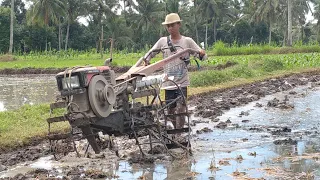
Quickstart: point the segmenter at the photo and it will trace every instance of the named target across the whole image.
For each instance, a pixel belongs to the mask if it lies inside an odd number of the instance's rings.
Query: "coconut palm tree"
[[[257,0],[256,3],[256,8],[255,12],[253,16],[254,19],[252,20],[262,21],[266,21],[267,24],[268,22],[269,28],[269,44],[271,44],[271,36],[274,23],[277,21],[278,15],[280,10],[279,7],[280,3],[279,0]]]
[[[317,39],[319,43],[320,39],[320,35],[319,37],[320,27],[320,0],[312,0],[312,2],[314,5],[314,9],[313,13],[312,13],[314,17],[317,21],[317,32],[316,30],[317,34]]]
[[[213,24],[213,34],[214,42],[218,41],[217,40],[217,26],[219,22],[220,20],[221,22],[224,18],[228,18],[231,19],[235,17],[232,13],[231,4],[232,2],[229,0],[202,0],[204,1],[200,1],[199,8],[200,13],[207,21],[206,26],[211,23]]]
[[[161,23],[163,20],[165,15],[164,8],[164,3],[161,3],[156,0],[137,0],[138,5],[135,5],[134,8],[138,13],[134,14],[132,18],[137,26],[138,31],[142,32],[142,44],[153,44],[154,39],[158,39],[158,37],[154,37],[155,34],[160,34],[163,32],[163,28],[161,27]]]
[[[306,16],[309,12],[311,9],[309,5],[308,1],[302,0],[291,0],[293,4],[292,5],[292,12],[294,12],[294,14],[292,14],[292,19],[293,23],[296,23],[300,28],[300,35],[302,41],[304,38],[304,30],[306,22]]]
[[[22,24],[24,21],[26,17],[26,12],[27,10],[25,8],[25,1],[23,0],[14,0],[14,6],[15,20],[18,24]],[[1,4],[1,6],[11,7],[11,4],[12,0],[3,0]]]
[[[46,28],[50,26],[51,24],[55,25],[59,24],[59,51],[61,48],[61,42],[60,44],[61,36],[61,24],[60,19],[66,14],[65,1],[61,0],[33,0],[33,4],[30,11],[28,16],[29,22],[43,26]],[[47,42],[46,44],[46,52],[47,50]]]
[[[90,2],[82,0],[67,0],[66,5],[67,25],[67,29],[65,41],[65,50],[67,50],[68,46],[69,34],[70,28],[70,24],[74,22],[79,16],[86,15],[87,13],[87,7],[89,6]]]
[[[288,35],[287,46],[292,46],[292,0],[287,0],[288,17]]]
[[[133,30],[132,32],[130,27],[129,29],[126,25],[124,17],[122,16],[112,15],[114,16],[111,16],[107,17],[104,23],[104,31],[106,35],[106,39],[108,40],[108,38],[113,40],[114,44],[115,47],[123,49],[134,45],[134,43],[131,37],[133,37]]]
[[[165,14],[174,13],[178,13],[179,11],[179,10],[180,4],[179,6],[180,0],[165,0]]]
[[[9,50],[9,54],[12,54],[13,48],[13,33],[14,17],[14,0],[11,0],[11,13],[10,28],[10,39]]]
[[[33,0],[33,5],[31,6],[31,10],[29,16],[29,20],[33,23],[37,23],[37,24],[49,26],[50,24],[51,23],[56,24],[58,23],[61,16],[66,14],[65,3],[63,0]]]
[[[284,39],[283,44],[288,46],[292,46],[293,36],[292,31],[293,33],[293,29],[294,25],[296,27],[300,26],[301,28],[300,27],[301,40],[303,37],[304,26],[306,22],[306,15],[311,9],[307,1],[303,0],[285,0],[287,1],[282,0],[281,2],[280,0],[280,10],[279,12],[277,21],[281,28],[283,28],[284,32]],[[291,13],[294,12],[293,14]]]

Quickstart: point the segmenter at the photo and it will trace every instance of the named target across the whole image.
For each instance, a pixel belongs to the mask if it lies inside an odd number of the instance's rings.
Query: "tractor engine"
[[[92,125],[94,122],[98,127],[100,121],[104,118],[108,117],[111,113],[116,100],[116,96],[113,87],[116,83],[115,73],[107,66],[101,66],[97,67],[78,67],[67,69],[63,72],[58,73],[56,76],[57,86],[60,93],[60,99],[50,105],[51,112],[57,108],[66,108],[67,112],[64,116],[48,118],[47,121],[49,125],[49,131],[48,138],[50,141],[51,147],[55,149],[52,151],[57,151],[56,142],[63,138],[74,142],[75,133],[74,129],[81,129],[81,138],[86,138],[94,150],[94,151],[98,153],[100,152],[100,148],[96,140],[96,135],[97,133]],[[71,127],[71,132],[67,134],[55,134],[50,131],[50,127],[51,123],[60,122],[62,121],[68,121]],[[106,124],[110,124],[110,126],[105,126],[105,129],[113,129],[117,131],[122,130],[121,121],[118,123],[112,123],[116,122],[116,118],[123,118],[121,114],[115,113],[117,116],[112,116]]]
[[[115,84],[115,75],[114,71],[107,66],[101,66],[99,67],[88,67],[68,69],[64,72],[60,72],[56,77],[58,89],[61,94],[61,97],[66,98],[69,103],[68,106],[68,110],[72,113],[77,113],[81,116],[85,115],[87,118],[94,117],[107,117],[111,113],[112,107],[115,102],[115,95],[113,87]]]

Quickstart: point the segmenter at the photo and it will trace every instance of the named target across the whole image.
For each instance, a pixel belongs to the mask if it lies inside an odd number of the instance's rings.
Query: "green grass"
[[[280,54],[299,53],[303,53],[320,52],[320,46],[317,44],[306,45],[298,44],[292,47],[283,47],[271,46],[266,44],[258,45],[247,45],[239,46],[236,44],[229,46],[222,42],[223,41],[217,41],[219,42],[215,43],[211,50],[213,55],[221,56],[240,55],[262,54]]]
[[[77,51],[71,50],[58,52],[54,51],[42,52],[31,52],[26,55],[15,55],[13,58],[6,55],[0,55],[0,69],[9,68],[62,68],[78,66],[84,66],[88,65],[97,66],[103,65],[105,59],[109,58],[109,54],[104,54],[104,58],[101,58],[99,53],[97,53],[94,49],[90,51]],[[238,61],[242,59],[250,59],[252,55],[256,58],[267,55],[275,56],[284,54],[291,58],[289,54],[293,53],[298,54],[304,54],[307,56],[313,52],[316,53],[320,52],[320,46],[316,44],[314,45],[297,45],[293,47],[280,47],[265,45],[260,45],[240,46],[234,45],[230,47],[226,46],[224,43],[219,41],[211,48],[207,52],[209,59],[211,63],[203,65],[209,65],[216,64],[227,59]],[[138,53],[116,52],[113,53],[113,66],[131,66],[137,62],[139,58],[143,56],[146,52],[146,51]],[[160,54],[152,60],[153,62],[160,59],[161,55]],[[249,55],[249,57],[243,56],[234,56],[237,55]]]
[[[24,68],[28,67],[37,68],[60,68],[90,65],[95,66],[101,66],[105,61],[101,59],[99,54],[81,54],[74,56],[64,57],[60,57],[56,55],[42,55],[38,54],[40,55],[35,55],[17,56],[15,61],[0,62],[0,69],[9,68]],[[114,54],[113,58],[114,60],[114,65],[123,66],[130,66],[134,64],[138,60],[141,55],[134,53],[132,54]]]
[[[233,78],[229,75],[231,74],[227,71],[218,71],[206,70],[208,71],[204,71],[192,73],[191,78],[191,84],[193,87],[206,86],[217,84],[227,81],[229,81]]]
[[[16,110],[0,112],[0,149],[13,148],[23,146],[29,144],[32,140],[32,138],[37,137],[42,138],[46,136],[48,132],[48,125],[46,119],[50,116],[49,109],[49,105],[45,104],[43,105],[33,105],[35,106],[26,105]],[[59,125],[54,126],[53,129],[54,131],[63,129],[69,127],[64,123],[56,123]],[[63,114],[61,110],[54,113],[55,116]]]
[[[94,51],[86,52],[81,52],[69,50],[70,51],[52,52],[30,52],[29,54],[21,55],[16,55],[10,60],[1,60],[2,59],[8,59],[7,56],[9,55],[0,55],[0,64],[0,69],[9,68],[18,68],[16,69],[25,68],[64,68],[78,66],[85,66],[89,65],[94,66],[100,66],[104,64],[105,59],[109,58],[110,54],[104,54],[104,58],[101,58],[100,54]],[[120,52],[118,53],[113,53],[113,59],[112,66],[131,66],[137,62],[145,53],[126,53]],[[159,60],[162,57],[159,55],[152,60],[152,62]]]
[[[244,78],[248,79],[253,78],[267,76],[272,74],[276,74],[280,72],[293,71],[302,69],[315,68],[320,67],[320,53],[305,53],[303,54],[292,54],[270,55],[259,55],[237,56],[232,56],[214,57],[209,59],[205,64],[209,65],[220,64],[224,64],[229,61],[235,62],[238,64],[220,71],[214,70],[210,70],[198,72],[193,72],[191,76],[191,87],[200,87],[207,86],[216,85],[223,82],[230,81],[236,81],[237,79]]]

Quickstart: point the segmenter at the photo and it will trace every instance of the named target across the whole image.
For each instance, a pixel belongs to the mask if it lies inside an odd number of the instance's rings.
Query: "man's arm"
[[[189,49],[190,48],[194,49],[199,50],[199,54],[194,55],[197,56],[200,60],[204,60],[208,58],[207,57],[205,51],[206,50],[201,49],[192,38],[188,38],[189,45]]]
[[[161,37],[148,52],[144,55],[144,59],[145,63],[149,64],[151,59],[156,56],[159,52],[153,52],[154,50],[162,48],[161,47]]]

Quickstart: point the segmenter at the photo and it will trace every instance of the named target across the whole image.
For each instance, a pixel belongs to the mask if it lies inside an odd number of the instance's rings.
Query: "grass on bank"
[[[266,59],[277,59],[291,66],[295,66],[297,64],[303,63],[307,66],[314,64],[319,62],[319,53],[297,53],[295,54],[287,54],[253,55],[227,56],[211,56],[209,55],[207,61],[199,61],[202,67],[209,66],[214,66],[228,62],[236,62],[241,64],[246,63],[250,61],[258,61]],[[11,68],[17,69],[24,68],[39,68],[43,69],[48,68],[63,68],[70,67],[91,65],[92,66],[101,66],[104,62],[99,57],[86,59],[88,58],[84,57],[81,54],[78,58],[60,59],[56,59],[53,57],[45,59],[44,60],[42,56],[37,59],[30,58],[24,59],[19,58],[14,58],[18,60],[0,62],[0,69]],[[131,66],[137,62],[141,55],[133,54],[116,54],[113,59],[112,66]],[[158,61],[160,58],[160,54],[156,58],[152,59],[152,62]]]
[[[286,72],[291,72],[296,70],[312,68],[320,67],[320,54],[316,53],[310,54],[297,54],[275,55],[259,55],[241,56],[219,57],[207,62],[209,64],[224,64],[229,61],[235,62],[238,64],[236,65],[220,71],[214,70],[209,70],[197,72],[193,72],[191,76],[191,86],[195,87],[199,87],[210,86],[220,84],[224,82],[235,81],[239,79],[249,79],[259,77],[269,76],[271,74],[276,74],[281,71]]]
[[[109,58],[109,52],[105,52],[103,59],[95,49],[88,51],[78,51],[70,49],[66,51],[60,51],[34,52],[32,51],[28,54],[17,54],[13,56],[9,55],[0,55],[0,69],[9,68],[64,68],[69,67],[90,65],[95,66],[103,65],[105,59]],[[257,56],[270,55],[300,53],[320,53],[320,47],[318,43],[307,45],[297,44],[292,47],[282,47],[266,45],[245,45],[239,46],[236,44],[229,46],[222,42],[220,40],[207,50],[209,60],[219,61],[221,59],[236,57],[235,55],[253,55]],[[137,62],[148,50],[143,50],[142,52],[134,53],[130,53],[126,51],[115,51],[113,54],[113,66],[131,66]],[[161,58],[159,54],[156,59],[152,60],[155,61]]]
[[[48,125],[46,119],[50,116],[49,109],[49,104],[44,104],[42,105],[33,105],[35,106],[27,105],[23,106],[19,109],[15,110],[0,112],[0,153],[2,150],[15,148],[27,145],[35,138],[43,138],[47,135],[48,131]],[[59,123],[53,127],[53,131],[61,130],[67,128],[66,123]],[[63,112],[58,110],[53,114],[57,116],[63,114]]]
[[[310,45],[304,45],[300,42],[296,43],[293,47],[284,47],[274,46],[266,44],[256,45],[251,45],[253,44],[238,46],[236,43],[232,45],[231,46],[226,44],[221,41],[217,41],[212,47],[210,53],[212,50],[212,55],[221,56],[241,55],[262,54],[279,54],[300,53],[305,53],[320,52],[320,47],[318,43],[308,44]]]
[[[192,72],[190,76],[191,82],[191,86],[189,90],[189,95],[193,95],[204,92],[235,86],[282,75],[298,72],[302,72],[317,69],[320,67],[320,57],[318,53],[311,54],[303,54],[271,55],[261,55],[239,56],[228,56],[210,59],[204,63],[211,65],[224,64],[229,61],[236,62],[236,65],[220,70],[209,70],[196,72]],[[49,116],[49,105],[36,105],[34,106],[24,106],[17,110],[0,112],[0,148],[12,148],[22,146],[30,143],[32,137],[44,137],[48,131],[48,126],[46,120]],[[65,123],[56,129],[62,129],[67,127]]]
[[[97,54],[79,54],[72,56],[61,57],[56,55],[47,55],[43,54],[35,55],[30,54],[25,56],[15,56],[15,59],[10,61],[0,61],[0,69],[9,68],[14,68],[18,69],[23,68],[62,68],[80,66],[92,65],[93,66],[99,66],[103,65],[104,61],[100,56],[101,55]],[[124,54],[113,54],[113,66],[131,66],[136,63],[139,59],[143,55],[138,53]]]

